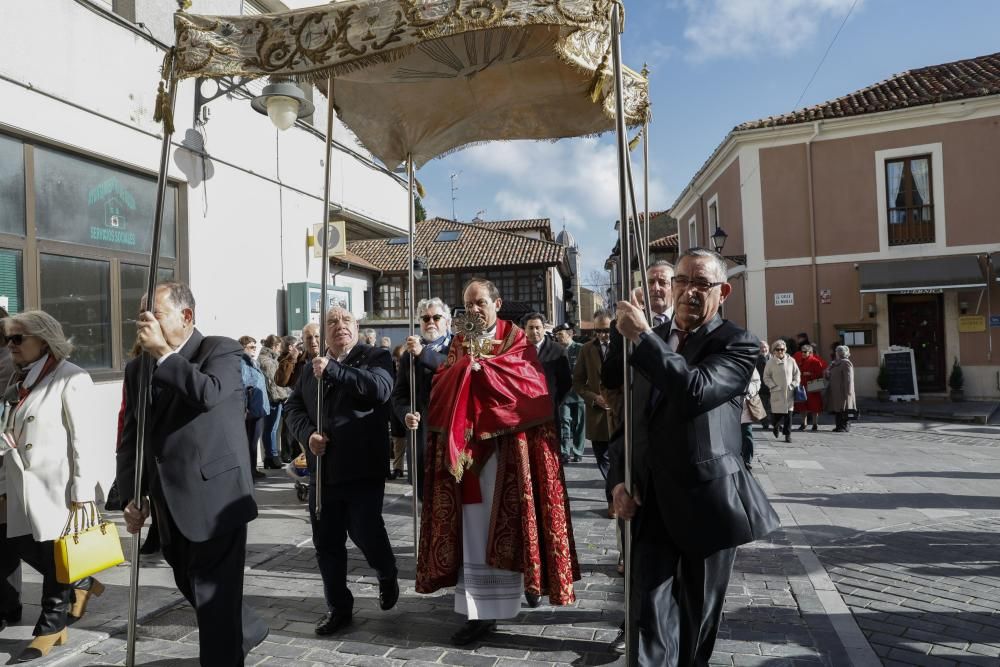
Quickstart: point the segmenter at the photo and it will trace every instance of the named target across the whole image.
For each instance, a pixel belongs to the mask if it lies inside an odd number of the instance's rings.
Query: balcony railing
[[[888,209],[888,240],[890,246],[931,243],[935,242],[935,229],[932,205],[892,208]]]

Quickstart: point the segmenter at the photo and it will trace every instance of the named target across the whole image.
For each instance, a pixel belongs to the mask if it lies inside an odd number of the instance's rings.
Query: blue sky
[[[1000,51],[1000,2],[993,0],[796,0],[626,0],[625,62],[636,69],[649,62],[654,119],[650,132],[651,209],[666,209],[732,127],[746,121],[822,102],[875,83],[902,71]],[[576,139],[553,143],[513,142],[474,147],[428,163],[417,174],[428,195],[424,202],[430,216],[452,217],[450,174],[457,173],[457,219],[469,221],[479,213],[485,219],[549,217],[556,232],[565,224],[581,245],[584,276],[602,265],[615,239],[613,228],[618,206],[613,138],[609,135],[599,139]],[[808,89],[806,85],[849,11],[851,15]]]

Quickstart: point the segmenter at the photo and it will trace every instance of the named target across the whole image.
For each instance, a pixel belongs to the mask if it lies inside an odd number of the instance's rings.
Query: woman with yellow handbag
[[[58,321],[43,311],[27,311],[4,319],[6,342],[18,370],[3,398],[3,429],[0,438],[0,456],[4,456],[7,525],[6,545],[0,558],[0,577],[5,577],[23,560],[43,575],[41,612],[33,632],[34,639],[18,658],[19,663],[46,656],[53,647],[67,642],[69,615],[82,616],[90,595],[99,595],[104,588],[89,576],[73,584],[60,582],[57,575],[55,544],[62,536],[75,511],[86,504],[101,501],[114,476],[114,457],[111,448],[104,446],[96,432],[93,383],[88,373],[66,359],[74,347],[65,337]]]

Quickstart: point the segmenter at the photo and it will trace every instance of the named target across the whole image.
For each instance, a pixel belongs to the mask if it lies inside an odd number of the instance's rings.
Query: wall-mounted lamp
[[[960,314],[962,315],[966,315],[968,311],[968,303],[965,301],[961,301],[959,304]]]
[[[414,258],[413,274],[415,279],[419,279],[423,278],[424,274],[428,269],[428,262],[426,258],[418,256]]]
[[[867,309],[869,318],[874,318],[877,312],[877,308],[875,303],[869,303]]]
[[[271,83],[263,88],[262,94],[251,101],[251,105],[254,110],[269,117],[277,129],[282,130],[288,129],[299,118],[310,116],[314,110],[314,105],[305,96],[301,89],[293,83],[287,82]]]

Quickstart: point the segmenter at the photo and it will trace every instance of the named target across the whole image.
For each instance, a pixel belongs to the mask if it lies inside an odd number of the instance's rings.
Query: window
[[[885,161],[886,202],[887,206],[888,240],[890,246],[930,243],[935,243],[934,209],[932,192],[931,155],[925,155]]]
[[[22,255],[20,251],[0,248],[0,306],[6,309],[10,315],[23,311],[22,262]]]
[[[839,337],[843,343],[849,347],[870,346],[874,344],[874,326],[852,325],[836,325]]]
[[[42,254],[40,263],[41,291],[40,307],[61,323],[66,336],[75,345],[71,358],[76,364],[85,369],[109,368],[112,364],[111,347],[110,262],[46,254]]]
[[[688,234],[689,248],[698,247],[697,227],[696,217],[691,217],[688,223]]]
[[[108,374],[121,371],[135,337],[135,315],[146,284],[156,196],[155,177],[0,134],[0,306],[5,302],[9,311],[16,312],[35,307],[45,310],[58,320],[76,348],[71,358],[83,368]],[[159,278],[164,280],[178,274],[178,187],[168,183],[165,200]],[[26,178],[25,161],[34,165],[31,178]]]
[[[716,194],[710,201],[708,207],[708,229],[713,230],[718,229],[719,225],[718,204],[718,197]]]
[[[453,309],[462,305],[460,296],[458,292],[459,287],[456,283],[456,278],[455,274],[440,274],[432,273],[431,277],[432,289],[431,296],[440,298]]]
[[[0,233],[14,234],[23,236],[25,232],[25,191],[23,149],[23,143],[0,135]]]
[[[386,241],[387,245],[405,245],[409,243],[409,237],[394,237],[396,238],[391,238]]]
[[[439,232],[435,238],[435,242],[450,242],[459,240],[462,232],[459,230],[445,230]]]
[[[375,311],[376,317],[387,318],[407,318],[408,305],[406,295],[406,288],[404,284],[409,279],[402,276],[386,276],[378,283],[376,296]]]

